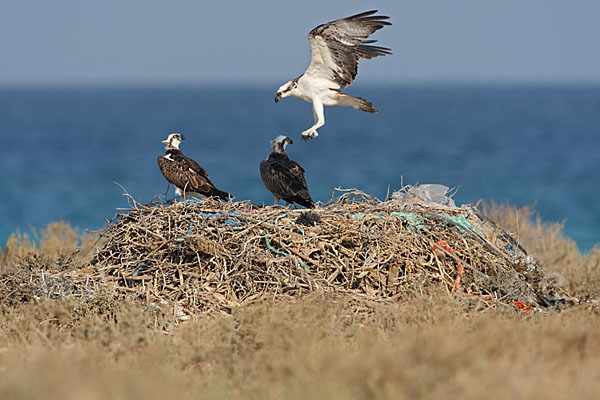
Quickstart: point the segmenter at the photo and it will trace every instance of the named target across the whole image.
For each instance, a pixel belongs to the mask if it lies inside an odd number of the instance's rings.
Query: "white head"
[[[162,141],[165,145],[165,150],[174,149],[179,149],[179,145],[185,138],[184,136],[178,133],[171,133],[166,139]]]
[[[281,99],[295,94],[295,89],[297,88],[298,84],[298,78],[295,79],[290,81],[280,87],[277,92],[276,95],[275,99],[274,99],[276,103]]]
[[[275,139],[270,141],[270,143],[274,152],[278,153],[285,154],[285,149],[288,144],[293,144],[293,142],[289,137],[282,135],[278,135]]]

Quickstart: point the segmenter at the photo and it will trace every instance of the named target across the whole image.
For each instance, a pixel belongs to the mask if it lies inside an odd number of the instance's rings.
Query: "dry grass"
[[[70,307],[59,303],[44,303],[22,309],[4,310],[2,317],[2,337],[0,398],[21,399],[47,398],[51,399],[202,398],[307,398],[358,399],[459,397],[464,398],[594,398],[600,390],[600,320],[597,315],[579,309],[528,317],[488,310],[482,313],[464,312],[459,304],[439,292],[398,304],[379,304],[370,312],[357,312],[351,304],[325,296],[311,295],[303,298],[260,303],[235,310],[230,316],[222,315],[193,321],[167,330],[148,328],[149,322],[161,316],[148,314],[132,303],[119,304],[113,309],[72,321]]]
[[[40,264],[47,265],[66,265],[68,260],[64,257],[83,259],[87,253],[88,255],[97,243],[98,239],[97,235],[87,233],[81,235],[66,222],[53,222],[40,232],[34,232],[34,239],[30,238],[28,234],[13,233],[9,238],[3,248],[0,247],[0,266],[10,265],[28,258]]]
[[[565,276],[564,287],[575,296],[589,296],[596,297],[600,291],[600,243],[584,255],[580,253],[575,242],[563,234],[563,225],[559,223],[551,223],[543,222],[540,217],[536,215],[532,207],[515,208],[507,205],[492,202],[483,205],[483,212],[496,221],[522,243],[524,243],[529,252],[545,266],[548,271],[555,271]]]
[[[0,315],[0,399],[94,399],[167,398],[194,399],[239,398],[425,399],[432,398],[549,398],[596,398],[600,390],[600,319],[597,300],[600,252],[596,249],[583,256],[562,234],[560,225],[542,223],[530,210],[498,205],[488,205],[485,211],[505,229],[518,235],[529,251],[549,269],[565,275],[565,286],[576,295],[591,297],[584,305],[563,310],[522,314],[511,308],[482,308],[460,296],[450,297],[443,286],[432,286],[420,293],[414,292],[397,302],[357,302],[351,297],[319,291],[302,297],[281,296],[231,308],[230,314],[219,313],[178,324],[168,305],[140,303],[97,287],[93,296],[69,296],[61,302],[32,294],[26,302],[1,300]],[[2,274],[31,273],[38,261],[51,268],[69,270],[78,268],[86,251],[75,252],[82,240],[66,225],[53,225],[39,244],[11,239],[2,253]],[[14,260],[29,260],[23,271],[15,271]]]

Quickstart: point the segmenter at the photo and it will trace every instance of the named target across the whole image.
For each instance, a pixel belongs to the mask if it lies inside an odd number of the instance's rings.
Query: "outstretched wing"
[[[308,36],[311,52],[311,62],[304,75],[311,78],[320,78],[333,81],[338,84],[340,88],[344,88],[353,82],[357,74],[358,68],[358,62],[360,58],[369,59],[379,56],[391,54],[390,49],[371,45],[376,40],[365,40],[376,31],[392,23],[384,21],[390,17],[373,15],[378,11],[373,10],[318,26],[311,31]]]

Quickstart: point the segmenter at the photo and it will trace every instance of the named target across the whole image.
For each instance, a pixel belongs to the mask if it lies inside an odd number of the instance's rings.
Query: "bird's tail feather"
[[[293,200],[297,203],[307,208],[315,208],[315,206],[310,196],[310,195],[307,197],[309,198],[296,196]]]
[[[359,97],[352,97],[352,99],[356,105],[353,105],[354,108],[359,109],[366,112],[372,113],[376,113],[379,111],[378,110],[374,108],[372,103],[363,98]]]
[[[354,97],[350,96],[342,91],[338,89],[331,89],[337,92],[338,105],[345,106],[351,106],[356,109],[359,109],[363,111],[377,114],[378,110],[374,108],[372,103],[363,98],[359,97]]]
[[[233,196],[227,192],[221,191],[215,188],[214,192],[213,190],[212,196],[215,196],[224,201],[229,201]]]
[[[315,208],[315,206],[310,194],[308,190],[307,189],[303,189],[299,191],[292,197],[285,199],[288,203],[290,203],[294,202],[303,206],[307,208]]]
[[[361,97],[356,97],[348,96],[345,92],[344,95],[339,97],[340,105],[345,106],[350,106],[356,109],[372,113],[380,112],[372,105],[374,104],[367,100],[366,100]]]

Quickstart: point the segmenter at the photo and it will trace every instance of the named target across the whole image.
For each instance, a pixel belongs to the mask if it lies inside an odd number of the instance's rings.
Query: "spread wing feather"
[[[358,72],[358,62],[360,58],[369,59],[391,53],[389,48],[370,45],[376,40],[365,40],[376,31],[392,23],[384,21],[390,17],[373,15],[378,11],[373,10],[334,21],[318,26],[311,31],[308,36],[311,52],[311,61],[304,75],[316,78],[322,78],[333,81],[338,84],[340,88],[344,88],[353,82]]]

